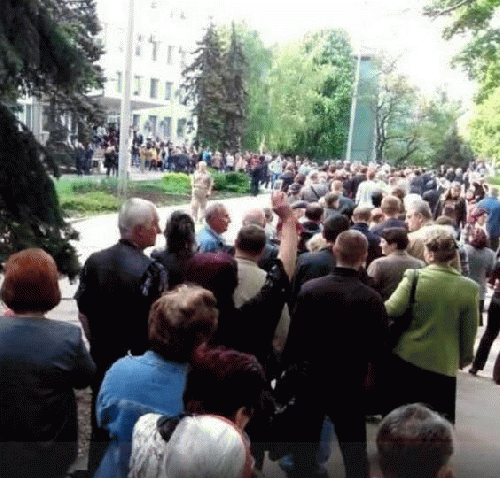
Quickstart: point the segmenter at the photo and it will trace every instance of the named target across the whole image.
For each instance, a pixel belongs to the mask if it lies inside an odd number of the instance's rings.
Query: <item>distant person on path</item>
[[[121,239],[116,245],[93,254],[87,259],[81,272],[79,286],[75,296],[79,311],[79,317],[90,344],[90,351],[97,367],[96,377],[92,385],[93,395],[92,418],[93,424],[91,447],[89,458],[89,472],[95,472],[109,439],[107,432],[98,429],[95,419],[95,402],[100,385],[106,371],[113,362],[127,354],[129,350],[134,354],[144,353],[148,347],[148,330],[147,323],[150,306],[166,288],[166,280],[163,267],[144,254],[144,249],[155,245],[157,234],[161,232],[158,224],[159,220],[155,205],[151,202],[142,199],[133,198],[125,202],[118,215],[118,224]]]
[[[208,198],[211,194],[213,186],[213,181],[207,169],[207,165],[203,160],[197,163],[195,172],[191,178],[192,193],[191,212],[195,222],[201,221],[205,215],[205,212]],[[198,216],[198,210],[200,213]]]
[[[497,262],[492,273],[491,281],[494,285],[494,290],[489,307],[487,317],[487,325],[475,354],[475,358],[472,366],[469,370],[469,374],[476,375],[478,371],[483,370],[494,342],[500,333],[500,263]]]
[[[487,210],[488,218],[486,224],[486,229],[489,235],[491,248],[493,251],[497,251],[499,245],[500,231],[500,201],[498,198],[498,187],[491,187],[489,193],[488,197],[478,202],[477,207]]]

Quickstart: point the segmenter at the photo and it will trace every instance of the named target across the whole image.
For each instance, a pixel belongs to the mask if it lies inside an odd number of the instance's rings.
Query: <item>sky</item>
[[[411,82],[419,87],[424,94],[430,95],[439,87],[445,88],[451,98],[462,100],[465,105],[470,104],[474,89],[473,83],[469,82],[464,73],[450,68],[449,62],[464,40],[458,39],[448,43],[440,36],[445,21],[432,21],[420,13],[429,0],[408,0],[401,2],[394,0],[309,0],[302,2],[291,0],[227,0],[223,1],[205,0],[136,0],[136,12],[153,1],[162,6],[184,10],[189,16],[194,15],[208,24],[209,15],[216,23],[244,19],[248,25],[259,32],[267,45],[281,44],[304,35],[307,31],[325,28],[342,28],[349,33],[353,45],[356,49],[360,44],[367,48],[386,52],[389,57],[398,58],[398,69],[409,76]],[[111,10],[115,16],[124,14],[128,0],[99,0],[100,4]]]
[[[431,94],[439,86],[445,87],[453,98],[467,100],[473,94],[474,88],[462,72],[450,69],[449,60],[464,41],[459,39],[449,43],[440,37],[444,21],[432,21],[421,14],[423,8],[428,2],[424,0],[409,0],[402,2],[391,0],[309,0],[305,2],[299,2],[280,0],[256,0],[248,1],[234,0],[222,3],[216,3],[205,0],[194,0],[200,12],[204,7],[207,12],[211,11],[215,19],[226,20],[244,18],[248,24],[260,32],[266,44],[283,43],[293,38],[298,38],[308,31],[323,28],[343,28],[350,34],[353,46],[357,48],[360,43],[365,47],[386,51],[390,57],[399,57],[398,63],[400,70],[411,77],[413,83],[419,86],[424,93]]]

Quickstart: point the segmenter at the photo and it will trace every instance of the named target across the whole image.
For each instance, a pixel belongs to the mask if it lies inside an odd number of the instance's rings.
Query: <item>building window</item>
[[[158,116],[152,115],[151,114],[148,118],[149,127],[149,131],[152,136],[156,136],[157,117]]]
[[[182,69],[185,69],[187,65],[186,64],[186,53],[183,49],[182,47],[179,48],[180,60],[180,65]]]
[[[157,61],[158,51],[158,42],[153,40],[152,42],[151,40],[152,46],[152,61],[156,62]]]
[[[180,138],[184,138],[187,121],[185,118],[182,118],[178,120],[177,127],[177,137]]]
[[[166,82],[165,85],[165,100],[171,100],[172,92],[172,86],[173,86],[172,82]]]
[[[141,76],[134,75],[134,89],[133,94],[136,96],[140,96],[141,92]]]
[[[171,45],[169,45],[167,51],[167,64],[170,65],[172,64],[173,54],[174,47]]]
[[[163,128],[164,128],[163,134],[165,138],[171,138],[171,132],[172,118],[170,117],[164,117],[163,120],[163,124],[164,124]]]
[[[141,57],[142,41],[143,40],[142,35],[138,35],[137,38],[135,49],[135,56]]]
[[[28,104],[27,106],[26,104],[26,120],[25,124],[32,130],[33,130],[33,106]]]
[[[158,84],[159,80],[154,78],[151,78],[150,83],[150,98],[152,99],[156,99],[158,96]]]
[[[116,90],[119,94],[122,90],[122,73],[119,71],[117,71],[116,74]]]
[[[133,130],[138,131],[140,130],[140,115],[138,114],[134,114],[132,117],[132,126]]]

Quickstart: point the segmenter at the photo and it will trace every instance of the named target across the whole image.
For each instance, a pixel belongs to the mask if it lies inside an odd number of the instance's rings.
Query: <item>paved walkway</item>
[[[498,478],[500,474],[500,387],[495,385],[490,378],[494,360],[500,349],[500,341],[496,340],[484,371],[479,373],[477,377],[472,377],[466,372],[460,372],[458,376],[457,421],[456,429],[457,439],[457,448],[454,460],[457,478]],[[82,263],[92,253],[116,242],[118,238],[117,221],[117,213],[95,217],[74,223],[74,227],[80,232],[80,240],[75,243]],[[253,198],[236,198],[223,201],[227,206],[232,218],[232,223],[226,235],[229,241],[233,240],[240,225],[243,213],[250,208],[268,206],[270,202],[269,194],[263,194]],[[76,303],[72,298],[77,286],[66,279],[61,281],[64,301],[47,316],[78,324]],[[340,478],[344,477],[341,454],[335,443],[328,467],[331,478]],[[269,478],[284,478],[285,476],[276,463],[266,461],[264,471]],[[373,461],[375,453],[374,440],[377,426],[368,424],[369,453]],[[167,217],[175,209],[187,209],[188,205],[159,209],[162,227]],[[335,369],[330,377],[325,377],[335,388]],[[158,246],[164,245],[163,236],[158,236]],[[478,334],[478,341],[485,329],[481,328]],[[77,468],[83,467],[83,463],[78,463]]]

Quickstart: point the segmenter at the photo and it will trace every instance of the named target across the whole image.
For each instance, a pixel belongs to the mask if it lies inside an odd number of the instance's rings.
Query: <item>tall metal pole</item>
[[[129,0],[129,11],[127,31],[127,37],[125,53],[124,84],[124,90],[122,98],[121,107],[120,134],[118,171],[118,193],[121,198],[125,198],[127,190],[127,178],[130,161],[130,153],[128,148],[131,119],[131,94],[132,62],[133,34],[134,26],[134,0]]]
[[[361,41],[360,46],[358,50],[358,58],[355,79],[351,106],[350,119],[350,123],[348,135],[348,141],[346,155],[346,160],[351,161],[352,140],[353,134],[355,117],[357,105],[358,90],[360,73],[361,51]]]

